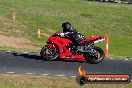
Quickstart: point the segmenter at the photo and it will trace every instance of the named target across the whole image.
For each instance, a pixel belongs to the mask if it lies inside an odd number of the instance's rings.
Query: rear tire
[[[45,46],[44,46],[41,50],[40,54],[43,59],[46,60],[50,61],[55,60],[57,60],[58,56],[59,58],[59,53],[56,47],[54,46],[55,47],[50,47],[47,45]]]
[[[91,64],[97,64],[103,61],[105,57],[104,51],[99,47],[95,46],[92,46],[92,50],[93,48],[95,52],[93,53],[85,53],[84,56],[86,61]]]

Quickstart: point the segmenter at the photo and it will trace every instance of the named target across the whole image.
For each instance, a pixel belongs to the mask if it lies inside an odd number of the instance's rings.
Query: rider
[[[72,26],[70,22],[66,22],[62,24],[63,31],[64,32],[59,34],[60,37],[64,37],[69,36],[72,41],[74,46],[76,47],[74,48],[77,48],[80,49],[78,48],[82,49],[82,45],[83,46],[80,41],[85,38],[84,35],[83,35],[76,30],[77,29],[72,28]]]

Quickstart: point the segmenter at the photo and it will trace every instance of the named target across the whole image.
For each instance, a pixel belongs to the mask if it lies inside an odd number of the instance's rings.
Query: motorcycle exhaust
[[[105,41],[105,38],[101,39],[100,39],[93,42],[94,44],[99,43]]]
[[[89,46],[94,44],[99,43],[105,41],[105,38],[101,39],[99,39],[92,42],[94,43],[89,44]],[[86,52],[84,53],[89,52],[89,53],[92,52],[94,51],[91,49],[86,49],[81,51],[82,52]]]

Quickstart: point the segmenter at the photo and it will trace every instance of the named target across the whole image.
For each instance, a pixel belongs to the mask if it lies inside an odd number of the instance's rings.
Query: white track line
[[[12,51],[6,51],[6,53],[10,53]]]
[[[125,60],[130,60],[126,58]]]
[[[51,75],[51,76],[55,76],[62,77],[71,77],[75,78],[76,76],[75,75],[71,76],[61,75]],[[42,76],[50,76],[50,75],[51,74],[39,74]],[[10,74],[14,74],[16,72],[6,72],[4,73]],[[30,75],[34,75],[36,73],[26,73],[24,74]],[[131,81],[132,83],[132,78]]]
[[[111,59],[115,59],[113,58],[108,58]]]
[[[16,72],[5,72],[8,74],[14,74]]]
[[[51,74],[41,74],[39,75],[45,76],[49,76]]]
[[[67,75],[65,75],[54,75],[56,76],[63,77]]]
[[[28,52],[23,52],[24,54],[28,54]]]
[[[34,75],[36,73],[26,73],[24,74],[30,75]]]

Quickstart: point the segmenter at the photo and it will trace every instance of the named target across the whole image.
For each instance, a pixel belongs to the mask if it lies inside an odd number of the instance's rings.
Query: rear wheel
[[[91,64],[97,64],[103,61],[105,56],[104,52],[101,48],[96,46],[92,46],[93,52],[89,53],[85,53],[84,56],[86,61]]]
[[[51,47],[50,47],[47,45],[42,48],[40,53],[41,57],[45,60],[55,60],[59,57],[59,53],[57,49],[54,45]]]

